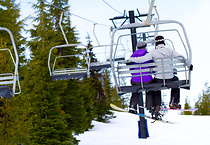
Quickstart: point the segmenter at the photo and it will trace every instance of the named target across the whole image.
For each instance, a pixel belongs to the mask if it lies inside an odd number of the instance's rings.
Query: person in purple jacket
[[[159,94],[154,94],[157,93],[153,91],[150,91],[146,92],[146,108],[150,110],[151,107],[154,106],[160,106],[159,102],[161,102],[161,95]],[[132,73],[131,83],[133,87],[135,85],[141,86],[141,82],[143,82],[143,84],[148,84],[153,82],[153,79],[151,75],[147,75],[140,77],[142,76],[134,76],[136,75],[140,75],[140,73]],[[131,59],[133,57],[138,57],[146,55],[148,53],[146,49],[147,43],[142,41],[141,41],[137,43],[137,50],[131,55]],[[140,93],[136,92],[137,93],[132,93],[131,100],[130,98],[129,112],[133,113],[137,113],[137,105],[139,101],[139,95],[141,95]],[[150,60],[148,61],[142,63],[150,63],[154,61],[152,60]],[[129,70],[137,70],[141,68],[139,68],[133,68]],[[144,72],[141,74],[150,74],[150,72]],[[143,67],[140,69],[145,69],[149,67]],[[130,63],[130,65],[135,64],[139,64],[137,63]]]

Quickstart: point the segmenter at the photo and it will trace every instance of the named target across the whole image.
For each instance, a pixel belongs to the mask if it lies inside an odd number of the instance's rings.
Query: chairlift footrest
[[[97,70],[105,68],[110,68],[112,66],[109,64],[104,64],[100,65],[90,66],[90,70]]]
[[[11,95],[12,97],[12,93],[9,85],[6,86],[0,86],[0,97],[9,98],[7,99],[12,99]]]
[[[155,83],[147,84],[143,85],[143,90],[141,86],[122,86],[119,88],[120,92],[123,92],[120,94],[129,93],[134,93],[138,92],[142,90],[149,91],[155,91],[160,90],[164,88],[164,89],[168,88],[166,89],[173,88],[178,88],[189,89],[189,80],[187,81],[188,83],[186,84],[186,80],[181,80],[177,81],[174,81],[166,83],[166,86],[163,85],[163,83]]]
[[[55,75],[49,76],[51,77],[51,81],[60,80],[74,79],[81,78],[87,78],[87,72],[82,72],[78,73],[74,73],[68,74]]]

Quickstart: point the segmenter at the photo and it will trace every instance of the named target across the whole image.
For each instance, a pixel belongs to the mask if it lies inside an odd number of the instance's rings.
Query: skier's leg
[[[139,93],[132,93],[132,95],[130,101],[130,106],[128,107],[133,108],[136,110],[137,109],[137,105],[139,101]]]
[[[154,105],[153,102],[154,102],[153,99],[154,99],[153,96],[153,91],[149,91],[147,92],[146,93],[146,106],[147,110],[150,110],[153,105]]]
[[[179,105],[180,99],[180,88],[172,88],[171,91],[171,95],[170,108],[181,108],[181,105]],[[179,80],[178,77],[174,76],[172,79],[172,81],[176,81]]]

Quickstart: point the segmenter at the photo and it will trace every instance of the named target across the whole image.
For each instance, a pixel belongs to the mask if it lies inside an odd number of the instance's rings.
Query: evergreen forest
[[[111,102],[119,105],[123,104],[123,100],[117,95],[116,90],[111,84],[109,69],[92,70],[89,78],[64,80],[60,81],[51,81],[47,64],[49,52],[52,47],[58,45],[66,44],[61,31],[58,25],[61,12],[66,11],[63,15],[62,25],[68,41],[71,44],[79,44],[77,30],[71,26],[71,18],[69,10],[68,0],[52,0],[50,5],[42,0],[38,0],[32,7],[36,13],[37,17],[30,17],[20,20],[20,5],[14,0],[0,0],[0,26],[7,28],[12,32],[16,45],[19,56],[19,70],[21,89],[21,93],[12,97],[12,99],[0,98],[0,144],[4,145],[8,144],[27,145],[39,144],[54,145],[75,145],[80,142],[76,140],[75,135],[80,134],[92,128],[91,121],[94,120],[107,123],[114,116],[109,105]],[[11,58],[7,52],[0,51],[0,61],[1,65],[0,70],[1,74],[14,71]],[[13,51],[10,38],[7,32],[1,31],[0,36],[0,49],[8,48]],[[58,55],[62,55],[68,52],[72,55],[82,54],[83,52],[75,47],[71,47],[71,49],[67,48],[60,49],[53,52],[52,56]],[[58,62],[61,66],[67,63],[70,67],[74,67],[78,64],[84,65],[84,59],[71,58],[73,60],[63,60]],[[97,61],[91,49],[91,40],[87,38],[87,48],[91,57],[91,61]],[[26,19],[32,19],[33,27],[26,30]],[[30,58],[26,58],[25,52],[26,48],[30,50]],[[30,39],[23,37],[23,31],[30,34]]]
[[[43,0],[37,0],[37,2],[31,5],[36,14],[36,17],[28,17],[20,20],[20,4],[13,0],[0,0],[0,27],[8,28],[13,34],[19,57],[19,72],[21,88],[21,93],[12,97],[12,99],[0,98],[0,145],[40,145],[78,145],[79,143],[75,136],[85,132],[92,128],[91,122],[94,120],[101,122],[108,123],[110,119],[115,117],[110,107],[110,102],[120,107],[126,107],[124,98],[118,95],[116,89],[113,87],[110,76],[110,70],[105,68],[90,71],[90,77],[85,78],[71,79],[59,81],[51,81],[48,66],[48,58],[50,49],[55,46],[65,44],[67,44],[62,34],[62,31],[59,26],[59,20],[63,11],[62,26],[69,44],[79,44],[78,32],[71,24],[71,17],[69,0],[54,0],[48,1],[52,4],[47,3]],[[193,115],[210,115],[210,88],[207,83],[202,93],[199,97],[199,100],[195,103],[195,107],[199,109]],[[14,71],[13,63],[9,53],[4,51],[0,51],[0,74]],[[84,51],[73,47],[70,48],[65,47],[54,51],[51,56],[57,56],[67,54],[75,55],[84,54]],[[13,49],[9,35],[5,31],[0,31],[0,49],[9,49],[13,53]],[[84,58],[73,58],[69,60],[63,59],[58,62],[60,66],[67,65],[71,67],[75,67],[79,64],[85,67],[85,55]],[[91,38],[87,37],[86,44],[91,62],[97,62],[97,58],[92,50]],[[26,20],[31,19],[33,28],[27,29]],[[187,97],[184,105],[185,110],[191,107]],[[30,58],[26,57],[25,53],[26,49],[30,51]],[[192,115],[192,112],[184,112],[183,115]],[[23,34],[26,32],[30,35],[28,39]]]

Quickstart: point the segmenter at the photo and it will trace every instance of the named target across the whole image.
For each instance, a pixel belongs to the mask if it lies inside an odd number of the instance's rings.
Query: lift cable
[[[80,16],[71,12],[71,13],[67,11],[66,11],[63,9],[45,0],[44,1],[50,5],[59,9],[72,15],[73,16],[77,17],[86,21],[99,25],[108,27],[112,27],[110,25],[102,24],[103,23],[98,23],[93,21]]]
[[[125,15],[114,8],[104,0],[102,0],[102,1],[115,11],[122,15]]]

